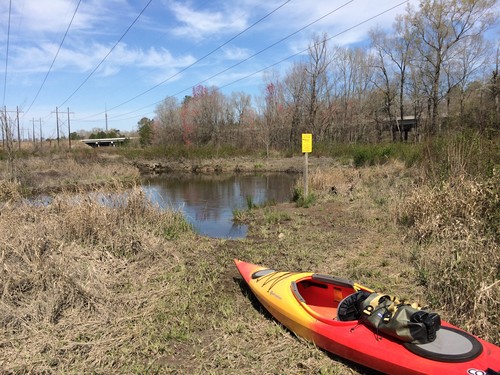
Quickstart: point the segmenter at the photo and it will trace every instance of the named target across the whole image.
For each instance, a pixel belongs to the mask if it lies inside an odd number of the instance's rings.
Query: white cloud
[[[386,28],[391,28],[396,14],[404,14],[406,7],[402,0],[377,0],[376,5],[373,0],[346,1],[314,0],[314,5],[305,1],[288,3],[272,16],[272,22],[267,22],[262,27],[272,29],[270,36],[278,38],[276,32],[280,32],[279,36],[285,36],[304,27],[294,38],[297,42],[306,41],[303,47],[295,45],[295,49],[301,49],[306,48],[313,34],[320,34],[326,33],[330,37],[349,29],[353,29],[336,37],[331,42],[344,45],[366,40],[369,29],[379,24]],[[247,0],[253,2],[254,7],[259,3],[263,6],[263,0]],[[417,4],[419,0],[409,0],[410,4]],[[389,11],[389,9],[401,3],[401,5]],[[373,16],[377,16],[372,20],[366,21]],[[377,15],[387,10],[385,14]],[[275,2],[272,6],[279,6]]]
[[[18,31],[25,33],[29,31],[39,32],[60,33],[66,30],[76,8],[76,4],[74,1],[62,0],[40,1],[26,0],[20,0],[12,3],[12,9],[11,26],[17,26],[22,29]],[[73,30],[86,28],[91,26],[93,17],[88,11],[96,8],[87,8],[82,1],[78,12],[74,19],[71,27]]]
[[[152,47],[146,50],[139,48],[129,48],[126,43],[121,43],[114,49],[112,53],[96,73],[102,76],[108,76],[116,74],[126,67],[142,68],[162,71],[167,67],[169,69],[183,67],[193,63],[195,59],[189,55],[174,57],[171,52],[165,49]],[[52,71],[67,72],[71,70],[82,73],[89,73],[97,66],[110,50],[110,45],[99,43],[75,45],[71,49],[62,47]],[[25,74],[46,72],[59,46],[53,43],[43,43],[38,46],[31,46],[17,47],[13,54],[11,72]]]
[[[223,54],[223,58],[226,60],[241,60],[245,59],[251,55],[252,54],[250,50],[246,48],[234,47],[223,47],[222,50]]]
[[[229,32],[240,31],[246,27],[246,14],[240,10],[234,9],[235,10],[216,11],[196,10],[185,4],[173,2],[170,7],[176,18],[182,25],[173,29],[174,33],[178,35],[189,36],[198,39],[212,35],[221,32]]]

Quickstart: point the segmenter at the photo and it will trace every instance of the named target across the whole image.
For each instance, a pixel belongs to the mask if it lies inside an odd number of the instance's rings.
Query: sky
[[[32,137],[33,127],[36,137],[51,138],[56,136],[56,107],[62,135],[67,135],[69,115],[71,131],[105,129],[115,129],[125,132],[136,130],[138,121],[143,117],[154,118],[156,106],[168,96],[175,96],[180,102],[196,85],[217,86],[226,96],[236,91],[258,96],[262,91],[264,74],[285,73],[293,62],[302,58],[314,35],[334,36],[330,43],[340,45],[359,45],[367,42],[369,30],[375,27],[390,29],[396,16],[404,13],[407,3],[402,0],[241,0],[232,1],[206,0],[177,1],[158,0],[0,0],[0,99],[10,118],[15,118],[18,107],[23,138]],[[409,0],[415,6],[418,0]]]

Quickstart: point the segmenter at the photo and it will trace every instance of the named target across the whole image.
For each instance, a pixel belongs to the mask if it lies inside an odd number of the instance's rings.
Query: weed
[[[266,209],[265,211],[264,209],[264,214],[265,222],[268,224],[276,224],[291,220],[291,218],[289,214],[285,212],[278,212],[280,211]]]
[[[483,178],[492,178],[498,171],[498,166],[500,162],[500,145],[496,139],[487,139],[474,132],[465,132],[463,133],[451,134],[444,138],[431,139],[424,144],[424,151],[421,163],[422,171],[425,179],[431,184],[438,184],[449,179],[453,179],[458,176],[465,176]]]
[[[255,203],[254,202],[253,197],[251,195],[247,195],[246,197],[246,201],[248,210],[249,210],[253,209],[257,207]]]
[[[304,196],[304,192],[302,188],[295,187],[293,191],[292,197],[292,201],[296,203],[297,207],[301,207],[308,208],[312,205],[313,205],[316,200],[316,196],[312,193],[310,193],[306,196]]]
[[[244,222],[246,214],[247,213],[243,210],[237,209],[233,209],[232,211],[233,221],[237,223],[241,223]]]

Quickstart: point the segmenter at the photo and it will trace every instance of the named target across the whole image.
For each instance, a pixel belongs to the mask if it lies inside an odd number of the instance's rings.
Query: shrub
[[[295,187],[292,194],[292,201],[296,203],[297,207],[301,207],[308,208],[316,201],[316,197],[313,193],[309,193],[306,197],[304,194],[303,188]]]
[[[408,198],[401,209],[398,218],[399,223],[409,229],[409,237],[415,240],[422,245],[415,259],[422,283],[427,287],[429,300],[434,302],[440,308],[446,311],[451,321],[496,344],[500,343],[500,335],[498,327],[500,319],[500,288],[498,284],[500,257],[498,249],[500,214],[499,181],[493,177],[481,182],[461,175],[438,186],[423,186],[414,191]]]
[[[500,145],[497,140],[493,140],[487,139],[474,132],[465,132],[463,133],[451,134],[446,137],[429,140],[425,143],[423,155],[421,162],[422,169],[424,176],[429,182],[438,184],[445,180],[459,176],[468,176],[473,177],[488,178],[492,177],[500,162]]]

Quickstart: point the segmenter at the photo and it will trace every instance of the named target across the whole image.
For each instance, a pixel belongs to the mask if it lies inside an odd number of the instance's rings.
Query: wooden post
[[[310,133],[304,133],[306,134],[302,134],[302,151],[304,154],[304,164],[305,162],[304,169],[304,197],[306,200],[309,194],[308,191],[308,154],[313,151],[312,150],[312,134]]]
[[[304,155],[304,159],[305,163],[304,168],[304,198],[307,198],[308,196],[308,152],[305,152]]]

